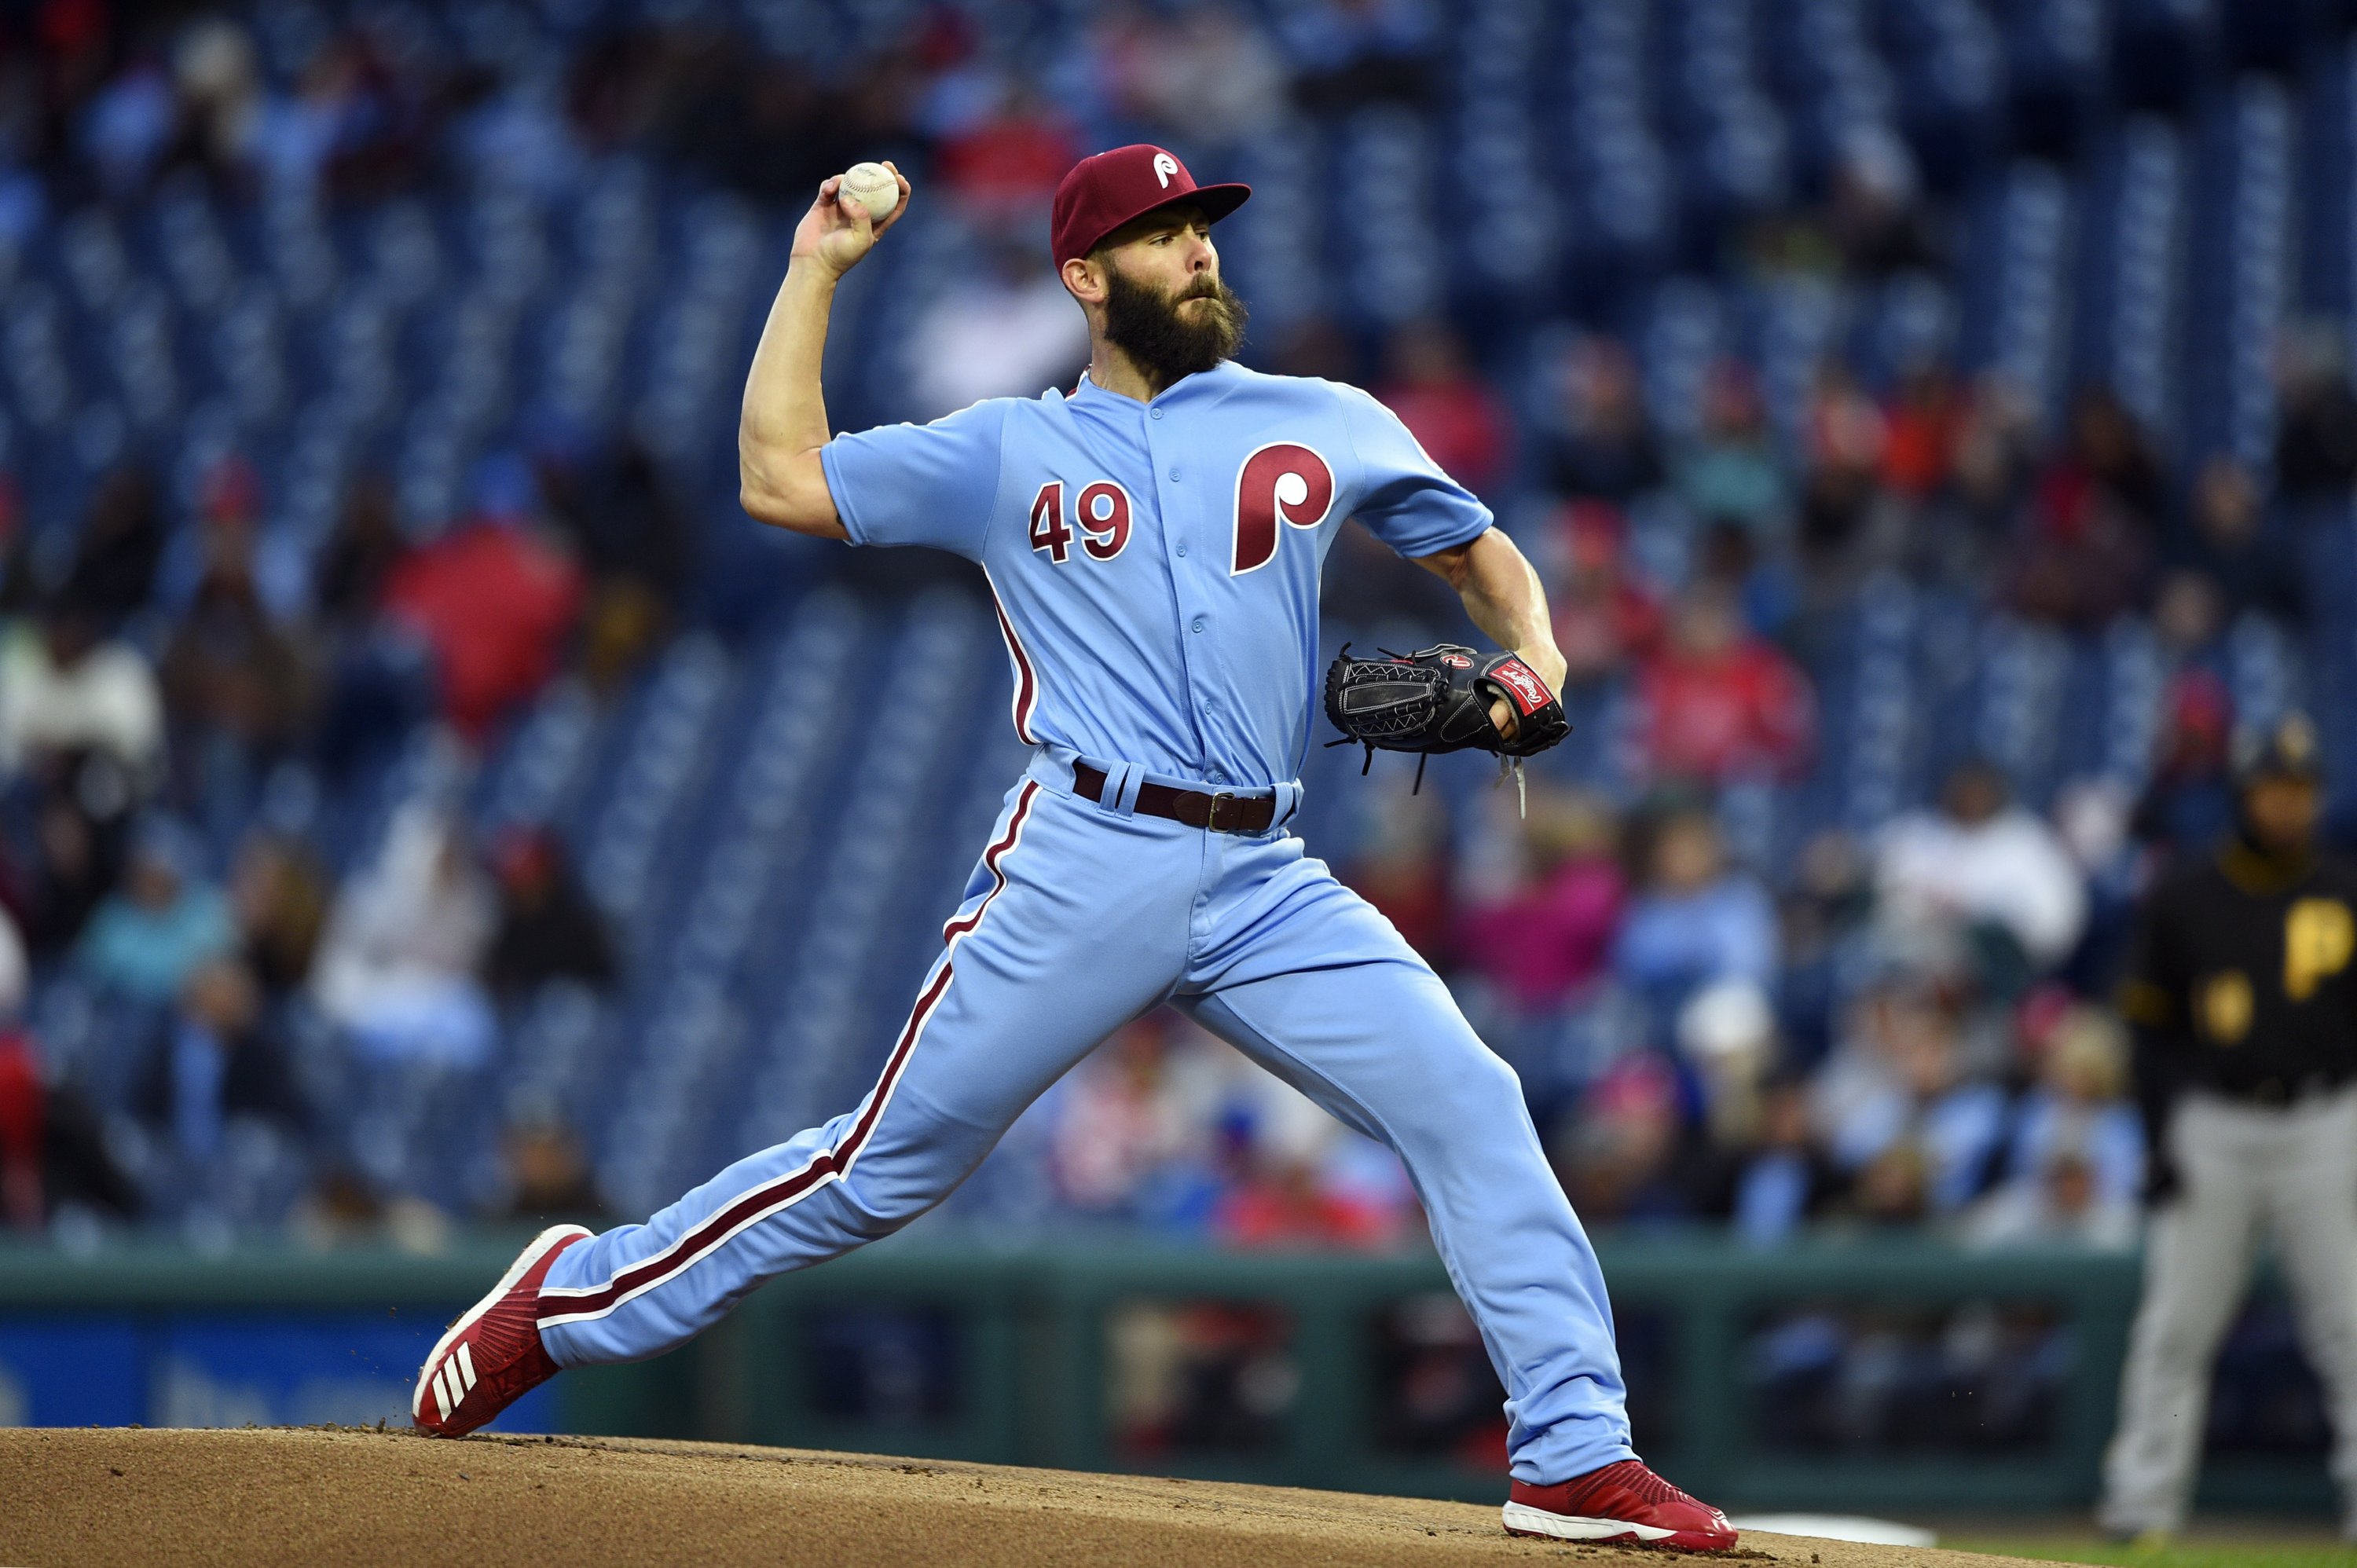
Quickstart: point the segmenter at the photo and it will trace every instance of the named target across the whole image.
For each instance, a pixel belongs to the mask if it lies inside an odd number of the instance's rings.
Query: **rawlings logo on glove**
[[[1517,657],[1509,656],[1491,666],[1490,677],[1506,689],[1519,714],[1526,717],[1555,703],[1555,699],[1534,671]]]
[[[1558,700],[1534,671],[1513,653],[1482,656],[1461,645],[1441,644],[1407,655],[1373,660],[1351,659],[1347,644],[1326,673],[1325,711],[1342,736],[1332,745],[1358,743],[1367,747],[1369,765],[1375,748],[1427,755],[1477,748],[1511,760],[1531,756],[1561,742],[1570,728]],[[1515,712],[1515,733],[1509,738],[1491,718],[1491,703],[1502,696]]]

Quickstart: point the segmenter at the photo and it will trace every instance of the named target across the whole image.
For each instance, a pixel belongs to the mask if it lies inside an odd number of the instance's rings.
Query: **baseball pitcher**
[[[1319,566],[1346,519],[1448,580],[1501,654],[1447,647],[1336,673],[1328,706],[1349,736],[1398,750],[1486,749],[1509,758],[1561,738],[1560,659],[1536,575],[1476,498],[1437,468],[1398,421],[1364,392],[1326,381],[1264,376],[1233,362],[1245,309],[1222,277],[1211,226],[1248,199],[1244,185],[1200,186],[1167,150],[1133,145],[1082,160],[1060,183],[1052,208],[1053,262],[1091,329],[1092,363],[1072,392],[985,401],[934,423],[833,435],[822,399],[821,355],[836,283],[907,210],[909,187],[881,222],[830,178],[803,220],[748,377],[739,435],[743,506],[759,521],[866,546],[933,545],[978,562],[989,582],[1013,671],[1012,725],[1031,748],[874,1089],[858,1107],[726,1169],[641,1225],[544,1232],[436,1348],[421,1372],[414,1416],[424,1431],[460,1435],[563,1367],[650,1358],[699,1333],[764,1281],[886,1236],[943,1199],[1040,1092],[1125,1021],[1168,1003],[1402,1157],[1508,1393],[1512,1482],[1504,1521],[1516,1533],[1725,1550],[1737,1540],[1723,1515],[1656,1477],[1631,1451],[1611,1314],[1595,1255],[1544,1158],[1513,1073],[1481,1044],[1420,956],[1289,833],[1317,689]]]

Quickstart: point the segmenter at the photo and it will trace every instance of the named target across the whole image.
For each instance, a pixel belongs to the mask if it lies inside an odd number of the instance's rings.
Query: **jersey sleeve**
[[[1007,400],[985,400],[927,424],[899,424],[837,436],[821,449],[822,467],[837,511],[854,544],[884,546],[928,545],[974,559],[980,557],[998,485]]]
[[[1435,464],[1399,418],[1371,395],[1356,388],[1340,387],[1342,420],[1360,467],[1359,487],[1352,499],[1352,513],[1377,536],[1404,557],[1420,557],[1468,542],[1492,525],[1491,510]]]

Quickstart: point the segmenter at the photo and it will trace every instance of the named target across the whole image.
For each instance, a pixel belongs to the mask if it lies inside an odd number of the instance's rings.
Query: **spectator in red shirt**
[[[1881,474],[1885,486],[1906,499],[1921,500],[1946,482],[1953,469],[1957,446],[1968,412],[1950,371],[1934,360],[1913,366],[1902,379],[1897,393],[1885,411],[1886,438],[1881,450]]]
[[[1376,395],[1397,415],[1439,467],[1479,494],[1488,492],[1504,478],[1512,456],[1511,415],[1501,400],[1471,370],[1462,340],[1443,322],[1425,321],[1407,325],[1394,333],[1387,348],[1387,378]]]
[[[1641,676],[1648,760],[1654,776],[1717,782],[1760,773],[1789,775],[1805,760],[1813,736],[1813,698],[1805,677],[1781,652],[1744,628],[1732,589],[1717,582],[1706,582],[1686,592],[1674,613],[1668,646]]]
[[[1044,206],[1080,154],[1071,125],[1045,101],[1020,88],[1010,91],[1001,107],[946,138],[939,152],[935,169],[945,188],[968,209],[986,218],[1008,217]]]
[[[437,660],[444,714],[462,734],[478,740],[507,712],[536,693],[557,669],[560,650],[583,600],[582,575],[573,561],[533,527],[532,479],[520,458],[493,458],[479,477],[475,515],[396,564],[386,577],[385,612],[414,631],[431,647]]]

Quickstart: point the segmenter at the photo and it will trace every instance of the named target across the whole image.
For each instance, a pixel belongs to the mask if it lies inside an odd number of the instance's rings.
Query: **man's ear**
[[[1060,267],[1060,274],[1068,291],[1085,306],[1102,304],[1107,296],[1103,265],[1091,257],[1067,259]]]

